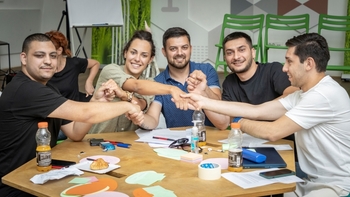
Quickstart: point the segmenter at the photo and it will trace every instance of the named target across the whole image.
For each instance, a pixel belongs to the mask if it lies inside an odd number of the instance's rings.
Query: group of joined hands
[[[191,109],[192,110],[200,110],[204,101],[205,97],[201,96],[201,92],[204,92],[208,88],[207,83],[206,76],[203,72],[199,70],[194,70],[189,76],[186,80],[188,85],[187,89],[189,93],[184,92],[180,89],[175,86],[171,89],[172,100],[178,109],[185,110]],[[108,81],[102,84],[98,91],[94,93],[93,100],[105,102],[113,101],[113,99],[117,97],[120,98],[124,95],[124,90],[116,84],[115,80],[109,79]],[[140,107],[135,101],[131,101],[134,107],[124,115],[135,124],[140,125],[144,122],[144,114]]]

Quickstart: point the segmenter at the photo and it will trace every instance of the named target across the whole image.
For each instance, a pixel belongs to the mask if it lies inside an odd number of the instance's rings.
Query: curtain
[[[124,26],[122,28],[118,28],[117,32],[115,33],[117,41],[117,49],[113,55],[112,52],[112,42],[113,44],[112,35],[113,27],[100,27],[92,29],[92,37],[91,58],[98,60],[102,64],[107,64],[111,63],[111,59],[112,55],[116,57],[116,63],[120,65],[124,63],[123,55],[122,52],[123,48],[126,43],[136,30],[145,29],[145,21],[150,25],[151,7],[151,0],[122,0],[122,6],[124,22]]]

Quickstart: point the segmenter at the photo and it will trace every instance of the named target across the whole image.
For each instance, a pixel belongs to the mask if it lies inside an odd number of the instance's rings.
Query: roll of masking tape
[[[198,165],[198,176],[200,179],[207,180],[216,180],[220,178],[221,176],[221,168],[220,164],[214,163],[202,163]]]

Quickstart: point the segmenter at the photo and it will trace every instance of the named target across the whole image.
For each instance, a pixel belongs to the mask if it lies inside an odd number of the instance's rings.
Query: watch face
[[[131,93],[127,91],[126,90],[127,96],[127,101],[130,102],[132,101],[133,93]]]

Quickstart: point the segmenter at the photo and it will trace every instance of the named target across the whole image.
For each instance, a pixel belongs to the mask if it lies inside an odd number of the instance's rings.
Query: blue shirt
[[[163,114],[168,128],[175,127],[189,126],[193,126],[192,119],[193,110],[189,110],[185,111],[183,110],[177,109],[175,103],[171,102],[172,95],[157,95],[153,102],[158,102],[162,107],[161,111]],[[213,66],[208,63],[200,63],[190,62],[190,73],[196,70],[200,70],[206,75],[208,87],[213,88],[219,88],[220,90],[220,85],[218,76],[216,71]],[[183,86],[183,84],[171,78],[169,74],[169,70],[167,65],[167,68],[153,79],[156,81],[165,84],[173,85],[178,87],[183,91],[188,93],[187,86],[187,81]],[[205,125],[210,126],[214,126],[206,117]]]

